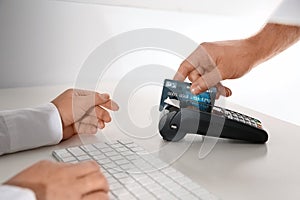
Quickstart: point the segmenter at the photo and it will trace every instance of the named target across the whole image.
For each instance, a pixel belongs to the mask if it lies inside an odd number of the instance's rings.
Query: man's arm
[[[300,26],[267,23],[258,33],[251,37],[245,39],[214,42],[206,42],[201,44],[180,66],[174,78],[183,81],[187,76],[192,83],[191,90],[194,94],[198,94],[213,86],[217,86],[219,93],[224,96],[231,96],[231,90],[223,86],[220,82],[226,79],[235,79],[240,77],[249,72],[252,68],[283,51],[289,47],[300,39]]]
[[[190,91],[196,94],[205,91],[208,87],[216,86],[218,90],[218,95],[229,96],[231,95],[231,90],[221,84],[221,80],[239,78],[248,72],[255,66],[267,60],[288,48],[290,46],[299,40],[300,36],[300,0],[284,0],[271,16],[268,23],[255,35],[249,38],[238,40],[234,40],[218,42],[206,42],[201,44],[180,66],[174,78],[174,79],[183,81],[188,77],[193,83]]]
[[[215,63],[221,75],[222,80],[227,79],[233,79],[238,78],[242,76],[249,71],[254,67],[263,62],[278,54],[286,49],[295,43],[300,39],[300,26],[295,26],[278,24],[268,23],[255,35],[246,39],[207,43],[203,43],[202,46]]]
[[[273,23],[268,23],[262,30],[255,35],[245,40],[245,42],[249,44],[249,52],[253,52],[253,60],[256,60],[254,66],[259,64],[278,54],[286,49],[295,43],[300,39],[300,26],[288,25]]]
[[[102,94],[92,91],[73,89],[68,89],[48,104],[34,108],[4,111],[0,111],[0,155],[6,153],[10,153],[22,150],[34,148],[46,145],[56,144],[63,139],[67,139],[74,135],[74,134],[83,133],[95,134],[99,128],[105,128],[105,123],[109,123],[111,120],[110,114],[106,109],[115,111],[118,110],[118,106],[115,102],[111,100],[108,94]]]
[[[9,153],[27,149],[39,147],[40,146],[56,144],[62,139],[62,128],[60,116],[58,111],[55,106],[51,103],[45,105],[34,108],[22,109],[18,110],[2,111],[0,113],[0,155],[5,153]]]

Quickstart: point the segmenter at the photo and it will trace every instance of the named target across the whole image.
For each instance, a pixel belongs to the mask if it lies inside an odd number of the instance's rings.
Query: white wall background
[[[278,0],[258,1],[228,1],[214,0],[209,2],[192,0],[185,6],[179,0],[174,0],[173,5],[168,1],[162,1],[149,5],[145,4],[139,5],[138,1],[123,1],[125,5],[164,9],[169,7],[169,10],[155,10],[139,8],[110,6],[95,4],[76,3],[52,0],[0,0],[0,88],[32,86],[39,85],[73,84],[81,66],[90,53],[105,40],[120,33],[140,28],[161,28],[173,30],[183,34],[198,42],[243,38],[255,33],[265,22],[269,15],[279,2]],[[300,62],[299,57],[300,43],[298,43],[281,54],[258,67],[241,79],[224,82],[233,89],[233,96],[227,99],[236,103],[282,119],[300,125],[300,118],[297,114],[300,110],[298,103],[300,81],[298,77]],[[174,71],[181,61],[175,61]],[[178,10],[185,10],[185,12],[178,12]],[[102,0],[105,4],[109,1]],[[127,69],[119,67],[123,70]]]

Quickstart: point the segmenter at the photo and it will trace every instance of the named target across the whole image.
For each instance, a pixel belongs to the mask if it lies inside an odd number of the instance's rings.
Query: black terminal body
[[[159,125],[159,129],[160,133],[164,140],[169,141],[178,141],[182,139],[188,133],[201,135],[239,140],[246,141],[252,143],[265,143],[268,139],[268,135],[266,131],[262,129],[260,121],[251,117],[226,109],[218,107],[216,109],[214,106],[211,112],[202,111],[190,108],[178,108],[168,105],[162,115],[160,119]],[[207,135],[209,127],[218,127],[217,131],[214,132]]]

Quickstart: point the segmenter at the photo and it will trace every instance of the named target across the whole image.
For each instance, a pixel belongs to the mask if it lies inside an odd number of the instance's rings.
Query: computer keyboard
[[[124,199],[128,200],[141,199],[145,200],[160,199],[166,199],[170,200],[175,199],[182,199],[191,200],[195,199],[212,200],[218,199],[202,187],[183,174],[156,157],[152,155],[134,142],[125,140],[118,140],[111,142],[90,144],[72,147],[53,151],[53,155],[59,162],[75,163],[90,160],[94,160],[100,165],[102,170],[108,181],[110,189],[109,195],[111,200],[118,199]]]

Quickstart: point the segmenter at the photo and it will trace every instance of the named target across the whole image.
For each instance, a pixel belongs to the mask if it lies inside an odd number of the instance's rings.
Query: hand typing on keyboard
[[[7,185],[12,185],[30,189],[35,193],[37,200],[100,200],[108,199],[108,191],[109,189],[107,181],[96,162],[90,161],[77,164],[63,163],[59,164],[49,161],[40,161],[31,167],[23,171],[5,183]]]
[[[102,170],[108,181],[110,190],[109,193],[109,198],[112,200],[135,200],[139,199],[146,200],[164,199],[173,200],[196,200],[200,199],[205,200],[214,200],[218,199],[205,189],[163,161],[152,155],[143,148],[132,141],[120,140],[103,143],[98,143],[78,146],[57,150],[53,152],[53,155],[58,161],[68,163],[79,163],[88,160],[94,160],[100,165]]]

